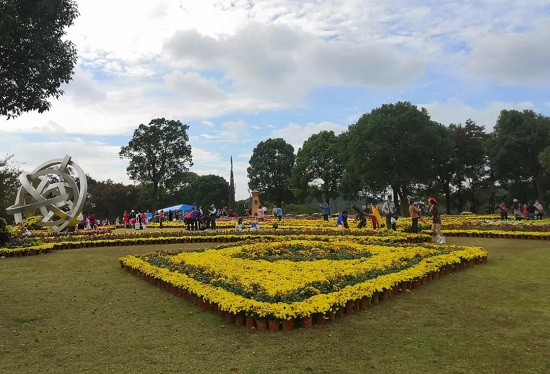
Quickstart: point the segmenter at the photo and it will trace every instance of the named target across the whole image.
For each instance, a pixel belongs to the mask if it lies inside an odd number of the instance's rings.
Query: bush
[[[42,221],[43,217],[42,215],[39,215],[35,216],[31,216],[26,218],[21,221],[21,225],[28,228],[29,229],[34,230],[38,230],[43,228],[39,223]]]
[[[12,238],[12,233],[5,219],[0,217],[0,246],[5,246],[13,237]]]

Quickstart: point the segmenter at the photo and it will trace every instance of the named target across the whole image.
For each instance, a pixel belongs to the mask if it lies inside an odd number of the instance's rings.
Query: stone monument
[[[51,227],[55,232],[74,228],[78,223],[78,217],[84,206],[87,194],[87,183],[86,176],[81,168],[67,155],[63,158],[49,160],[39,166],[30,173],[24,172],[20,174],[19,179],[21,185],[16,197],[15,204],[6,209],[7,213],[13,215],[17,224],[24,218],[31,216],[40,215],[44,217],[40,223],[43,226]]]
[[[252,192],[251,190],[252,198],[252,203],[251,212],[251,216],[255,216],[255,215],[257,211],[260,207],[260,203],[259,192],[260,191],[254,190]]]

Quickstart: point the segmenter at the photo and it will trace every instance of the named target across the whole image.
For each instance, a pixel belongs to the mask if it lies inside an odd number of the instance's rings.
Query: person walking
[[[276,215],[279,221],[283,220],[282,219],[283,213],[282,207],[281,206],[277,206],[276,211]]]
[[[394,216],[396,211],[395,203],[392,200],[392,196],[388,194],[387,198],[382,207],[382,211],[385,216],[386,222],[386,226],[388,230],[391,229],[396,230],[396,220]],[[392,218],[394,218],[393,222]]]
[[[442,234],[441,229],[441,217],[439,212],[438,201],[433,197],[429,197],[428,201],[430,205],[429,209],[432,219],[432,231],[436,236],[437,240],[435,241],[439,244],[445,244],[446,242],[445,238]]]
[[[210,229],[212,230],[216,230],[217,228],[216,224],[217,214],[217,210],[215,206],[215,204],[211,204],[210,208],[209,209],[209,215]]]
[[[320,204],[320,208],[321,206],[324,221],[328,221],[329,220],[330,210],[330,206],[326,201],[322,204]]]
[[[544,209],[541,203],[537,200],[536,199],[534,205],[536,209],[536,213],[535,214],[537,219],[541,220],[543,217],[544,213]]]
[[[163,210],[162,209],[159,213],[159,227],[162,228],[163,228],[163,224],[165,216],[165,214]]]
[[[421,217],[421,209],[415,205],[413,201],[411,200],[410,199],[409,206],[409,212],[411,219],[411,232],[414,233],[418,233],[418,222]]]

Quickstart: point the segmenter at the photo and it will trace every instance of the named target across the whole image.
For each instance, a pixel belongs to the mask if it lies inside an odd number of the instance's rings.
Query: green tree
[[[203,176],[199,176],[193,180],[191,185],[193,193],[193,203],[196,205],[201,205],[205,208],[213,204],[218,208],[226,207],[228,203],[229,191],[229,183],[223,177],[216,175],[205,175]]]
[[[362,116],[356,124],[350,126],[345,136],[347,167],[360,177],[350,178],[350,180],[359,180],[367,190],[379,190],[391,187],[397,204],[401,201],[401,210],[407,211],[407,198],[412,191],[412,186],[419,183],[429,184],[434,178],[434,165],[448,162],[448,133],[444,126],[432,121],[426,109],[420,109],[408,102],[399,102],[395,104],[386,104]]]
[[[289,203],[292,199],[291,180],[295,158],[293,146],[287,143],[280,138],[261,141],[254,150],[249,162],[250,166],[247,169],[250,190],[259,190],[263,201],[272,201],[279,205],[284,201]]]
[[[339,182],[344,169],[341,157],[338,139],[333,131],[321,131],[320,133],[312,135],[297,152],[295,165],[292,172],[292,185],[295,195],[302,201],[308,197],[312,197],[320,201],[329,201],[330,199],[339,195],[338,190]]]
[[[550,146],[548,146],[539,154],[538,159],[541,165],[546,173],[550,173]]]
[[[164,187],[166,182],[178,173],[186,171],[192,164],[191,146],[187,143],[189,139],[187,132],[190,127],[177,120],[167,120],[162,118],[152,120],[148,125],[141,124],[134,132],[133,137],[127,146],[123,146],[118,154],[122,158],[128,158],[130,162],[127,172],[131,179],[145,183],[151,183],[153,189],[152,202],[152,212],[156,211],[159,200],[159,188]]]
[[[538,157],[550,143],[550,118],[529,110],[521,112],[514,110],[502,110],[499,116],[493,132],[490,136],[489,147],[488,145],[490,166],[496,180],[505,184],[509,182],[532,182],[536,190],[538,200],[543,202],[545,186],[544,171]]]
[[[71,26],[78,15],[76,0],[2,0],[0,4],[0,93],[0,115],[9,117],[18,117],[21,113],[36,110],[41,113],[50,109],[51,105],[48,99],[52,97],[58,98],[64,93],[60,88],[62,83],[67,83],[71,80],[77,59],[77,54],[74,44],[64,38],[67,27]]]
[[[166,206],[170,206],[183,203],[192,204],[195,200],[195,191],[193,186],[195,181],[201,177],[197,174],[189,171],[180,172],[173,176],[166,184],[166,200],[163,205]]]
[[[4,158],[0,159],[0,217],[2,217],[9,221],[13,220],[13,216],[8,216],[5,209],[7,208],[15,203],[15,198],[20,185],[18,178],[21,172],[18,166],[12,161],[14,155],[5,155]]]
[[[469,190],[468,196],[473,207],[477,206],[480,199],[475,199],[474,196],[479,189],[469,189],[474,184],[479,185],[482,181],[488,179],[487,165],[485,147],[487,136],[484,131],[484,127],[476,125],[477,124],[469,118],[464,125],[460,124],[451,124],[448,129],[448,135],[449,139],[438,150],[443,152],[436,158],[443,161],[434,163],[435,177],[445,197],[446,209],[447,214],[451,213],[452,196],[457,199],[457,207],[459,211],[463,211],[466,199],[464,192],[465,188]]]
[[[140,211],[146,211],[146,206],[142,202],[140,205],[140,194],[141,186],[125,185],[121,183],[116,183],[109,179],[105,181],[98,181],[87,175],[88,194],[84,211],[89,213],[93,211],[99,219],[109,218],[114,223],[117,217],[122,221],[123,212],[133,209]]]

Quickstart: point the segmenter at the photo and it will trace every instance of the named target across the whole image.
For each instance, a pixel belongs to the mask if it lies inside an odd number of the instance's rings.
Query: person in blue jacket
[[[322,204],[320,204],[320,208],[321,206],[324,221],[328,221],[329,220],[330,210],[330,206],[326,201]]]
[[[349,228],[347,220],[348,216],[348,212],[345,210],[343,210],[341,214],[339,216],[337,220],[337,226],[343,230],[348,230]]]

